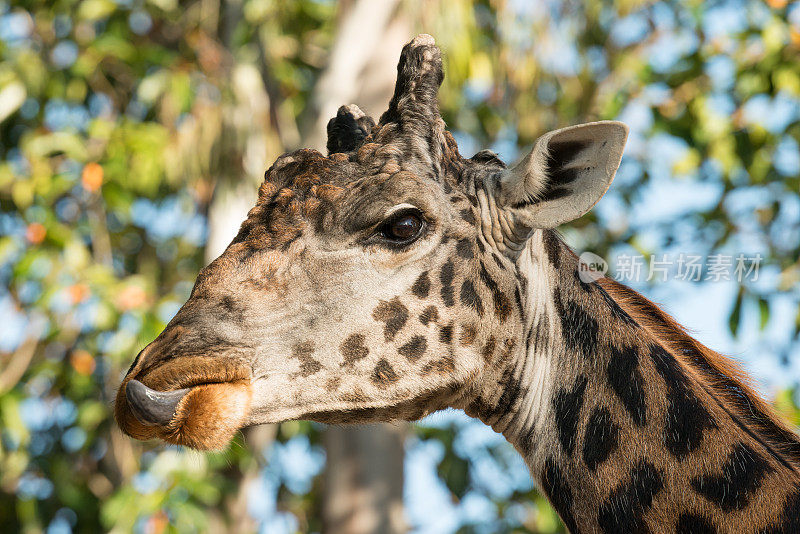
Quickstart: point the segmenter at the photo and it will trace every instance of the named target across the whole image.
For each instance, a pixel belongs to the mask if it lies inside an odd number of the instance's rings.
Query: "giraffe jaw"
[[[246,426],[262,424],[272,424],[295,420],[307,420],[327,424],[365,424],[396,421],[414,421],[436,411],[458,405],[465,392],[454,383],[440,384],[436,387],[422,390],[402,389],[395,391],[392,395],[380,397],[374,396],[348,399],[329,395],[323,388],[319,388],[320,395],[287,403],[289,395],[277,393],[286,391],[286,387],[266,379],[253,379],[252,386],[254,400]]]

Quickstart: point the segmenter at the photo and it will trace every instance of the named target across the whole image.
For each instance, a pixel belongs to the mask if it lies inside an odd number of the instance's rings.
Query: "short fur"
[[[625,311],[639,324],[649,330],[698,381],[708,388],[724,407],[735,415],[737,420],[763,438],[764,444],[774,451],[776,455],[800,473],[800,440],[765,402],[750,388],[750,378],[734,361],[710,349],[689,335],[684,327],[653,303],[640,294],[613,280],[605,277],[597,281]]]
[[[377,125],[354,106],[343,107],[329,125],[329,156],[305,149],[281,156],[268,170],[256,204],[227,250],[199,274],[191,296],[166,328],[135,360],[119,389],[114,413],[122,430],[137,439],[157,438],[201,449],[220,449],[241,426],[298,419],[342,424],[417,418],[446,407],[460,408],[502,433],[523,455],[534,478],[572,532],[794,532],[800,512],[800,441],[747,386],[743,373],[727,359],[704,347],[655,305],[633,291],[605,278],[589,284],[579,279],[577,259],[550,228],[585,212],[604,194],[617,168],[626,130],[620,123],[594,123],[547,133],[534,149],[532,171],[523,165],[510,172],[495,154],[485,150],[465,160],[440,118],[436,93],[443,77],[441,55],[430,36],[419,36],[402,49],[394,97]],[[147,421],[146,405],[129,406],[125,387],[132,379],[160,392],[186,390],[171,421]],[[412,241],[399,243],[387,234],[396,213],[414,213],[420,229]],[[147,395],[132,395],[132,403],[148,403]]]

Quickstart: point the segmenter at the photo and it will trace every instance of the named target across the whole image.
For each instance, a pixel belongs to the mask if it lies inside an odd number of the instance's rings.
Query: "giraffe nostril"
[[[167,425],[173,418],[180,400],[184,398],[191,389],[185,388],[173,391],[161,392],[149,388],[139,381],[132,379],[126,384],[125,394],[134,416],[142,423],[146,425]]]

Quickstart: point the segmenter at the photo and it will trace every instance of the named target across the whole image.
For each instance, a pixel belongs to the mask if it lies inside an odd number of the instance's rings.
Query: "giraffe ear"
[[[497,202],[511,217],[514,222],[514,237],[527,236],[533,228],[552,228],[578,218],[588,212],[607,191],[619,166],[628,131],[627,126],[618,121],[601,121],[564,128],[547,133],[538,139],[532,151],[517,165],[503,174],[498,185]]]
[[[339,107],[336,116],[327,123],[327,132],[328,136],[327,147],[329,154],[345,152],[350,152],[359,148],[375,126],[375,121],[354,104]]]

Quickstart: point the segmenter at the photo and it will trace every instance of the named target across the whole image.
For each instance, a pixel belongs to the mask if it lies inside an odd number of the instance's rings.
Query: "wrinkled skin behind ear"
[[[515,167],[504,172],[499,179],[494,200],[497,213],[493,241],[508,248],[520,249],[534,228],[552,228],[578,218],[588,212],[600,199],[609,187],[619,166],[628,131],[627,125],[614,121],[601,121],[559,129],[543,135],[536,143],[532,151]]]

